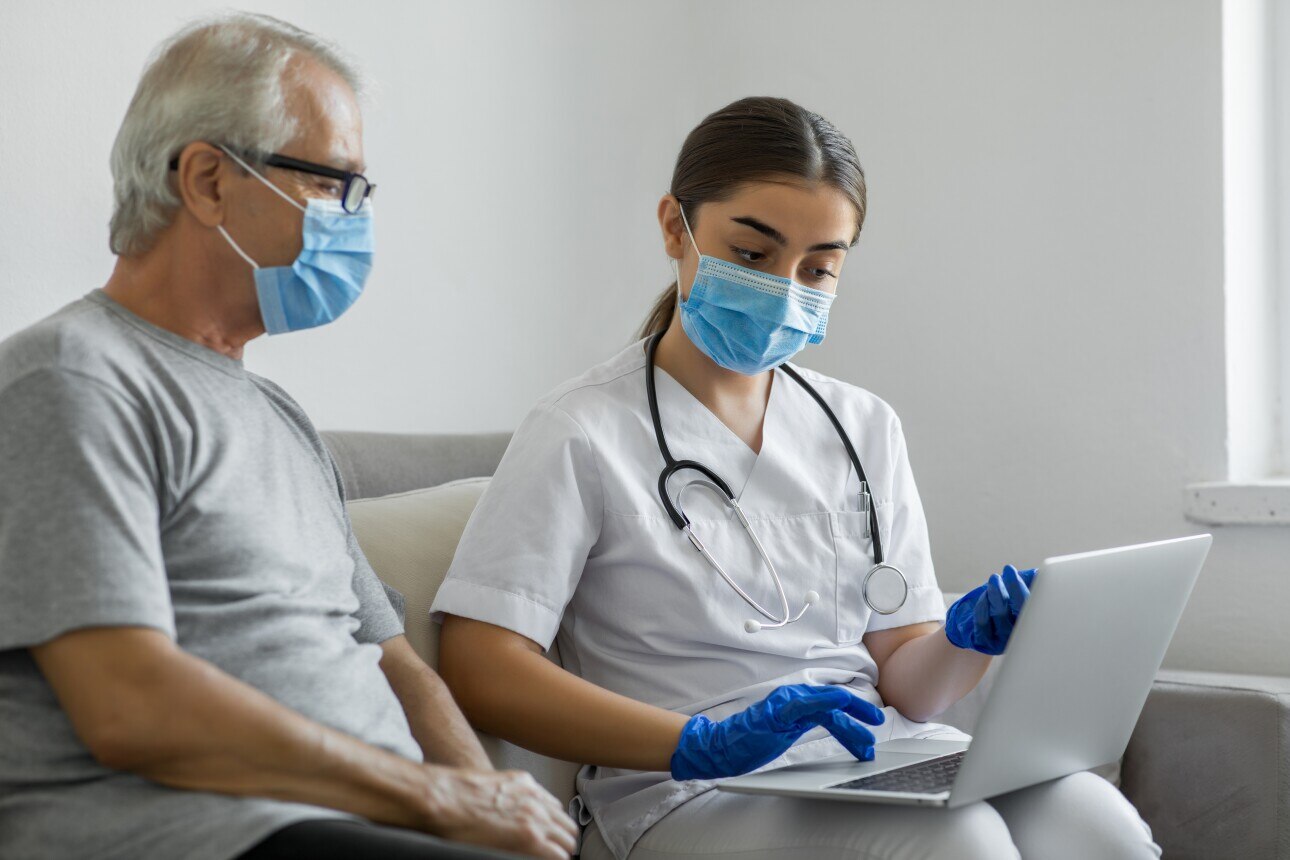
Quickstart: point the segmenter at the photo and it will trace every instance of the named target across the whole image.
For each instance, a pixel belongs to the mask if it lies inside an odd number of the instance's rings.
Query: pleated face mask
[[[303,206],[253,169],[234,153],[226,149],[226,153],[245,169],[289,203],[304,213],[302,249],[291,266],[261,267],[238,246],[220,224],[217,229],[235,251],[253,268],[259,306],[266,331],[271,335],[315,327],[334,321],[353,305],[361,294],[372,266],[374,237],[371,200],[366,201],[357,213],[347,214],[337,200],[311,199]]]
[[[676,260],[671,261],[677,276],[678,301],[683,329],[694,344],[720,366],[747,375],[755,375],[782,364],[806,346],[824,341],[833,294],[803,286],[787,278],[782,278],[701,254],[682,208],[682,219],[699,258],[695,279],[687,299],[681,302],[679,268]]]

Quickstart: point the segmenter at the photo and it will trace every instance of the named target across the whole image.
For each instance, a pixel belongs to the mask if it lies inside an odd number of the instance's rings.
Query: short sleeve
[[[161,484],[152,431],[142,412],[119,392],[94,379],[66,371],[47,369],[31,372],[0,391],[0,579],[0,650],[38,645],[71,630],[94,626],[148,626],[175,637],[175,625],[160,539]]]
[[[506,627],[549,649],[564,611],[578,584],[587,559],[599,537],[603,516],[603,494],[594,453],[582,426],[556,405],[540,405],[522,422],[465,529],[451,566],[430,610],[437,622],[447,613]]]
[[[404,633],[404,598],[401,593],[381,581],[368,561],[357,540],[347,510],[345,520],[348,553],[354,565],[352,586],[359,603],[355,616],[361,625],[354,634],[355,641],[365,644],[378,644]],[[325,445],[319,440],[318,444],[325,455],[334,475],[342,508],[347,500],[343,479],[337,465]]]
[[[350,555],[354,562],[353,587],[360,605],[355,615],[361,625],[354,635],[357,642],[379,644],[405,632],[402,611],[404,600],[403,595],[382,582],[370,565],[357,542],[351,526],[349,526],[348,542]]]
[[[891,446],[892,458],[890,527],[881,524],[885,559],[900,569],[906,578],[909,590],[905,604],[895,613],[887,616],[872,614],[866,633],[926,622],[943,622],[945,616],[944,599],[936,579],[931,554],[927,523],[910,464],[903,432],[898,421],[892,431]]]

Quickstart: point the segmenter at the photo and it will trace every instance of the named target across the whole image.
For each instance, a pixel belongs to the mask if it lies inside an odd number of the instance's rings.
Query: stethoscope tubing
[[[797,615],[792,617],[786,594],[774,563],[736,500],[723,498],[735,513],[751,539],[761,558],[771,572],[776,591],[782,607],[782,619],[772,614],[741,587],[729,574],[688,524],[683,530],[692,544],[733,590],[753,608],[770,622],[763,628],[771,628],[785,625],[800,618],[806,611],[805,606]],[[685,491],[695,486],[707,486],[720,492],[720,488],[706,481],[696,480],[683,485],[677,493],[677,507],[683,511],[680,502]]]
[[[677,528],[683,532],[698,551],[728,584],[755,610],[770,621],[765,627],[781,627],[800,619],[812,602],[809,598],[802,610],[794,617],[791,613],[781,579],[772,561],[729,486],[715,471],[696,460],[676,460],[667,443],[658,406],[655,376],[655,353],[663,334],[659,332],[647,341],[646,393],[656,441],[665,464],[658,478],[658,493],[667,514]],[[764,608],[733,580],[694,532],[690,520],[679,503],[685,490],[697,483],[708,485],[721,493],[726,503],[736,514],[771,573],[783,610],[783,618],[777,618]],[[837,416],[822,395],[786,362],[779,367],[811,396],[826,415],[840,439],[855,470],[866,499],[865,510],[872,542],[874,565],[866,575],[862,585],[863,600],[871,610],[885,616],[900,609],[879,608],[870,600],[868,585],[878,570],[892,570],[901,578],[907,596],[908,582],[896,566],[885,563],[876,509],[868,497],[868,481],[856,449]],[[668,490],[668,483],[675,474],[688,470],[697,472],[708,480],[688,482],[679,490],[675,504]]]

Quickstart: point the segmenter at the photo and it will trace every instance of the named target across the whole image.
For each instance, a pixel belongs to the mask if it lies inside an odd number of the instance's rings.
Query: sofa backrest
[[[347,431],[328,431],[321,434],[339,467],[349,500],[375,497],[438,485],[463,478],[492,476],[509,442],[511,433],[447,434],[405,434]]]

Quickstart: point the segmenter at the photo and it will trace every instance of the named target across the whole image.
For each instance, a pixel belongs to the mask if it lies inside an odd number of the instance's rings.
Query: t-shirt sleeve
[[[908,457],[906,443],[899,421],[893,428],[891,441],[892,461],[890,520],[889,529],[880,521],[885,559],[900,569],[906,578],[909,589],[905,604],[897,612],[886,616],[875,613],[871,616],[866,633],[926,622],[942,622],[945,617],[943,597],[936,579],[931,554],[927,523]]]
[[[355,616],[361,625],[354,634],[355,641],[366,644],[379,644],[404,632],[404,598],[401,593],[381,581],[368,561],[357,540],[347,511],[345,517],[348,552],[354,564],[352,586],[359,603]],[[322,445],[336,482],[342,507],[346,504],[347,497],[342,476],[334,459],[324,445]]]
[[[451,566],[430,610],[436,622],[449,613],[506,627],[549,649],[564,611],[580,579],[587,559],[600,534],[603,514],[603,493],[594,452],[582,426],[556,405],[540,405],[522,422],[465,529]]]
[[[350,525],[348,538],[350,555],[354,562],[353,587],[360,606],[355,614],[361,625],[353,637],[360,643],[379,644],[404,632],[403,613],[404,598],[400,592],[384,584],[373,570],[359,546]]]
[[[161,548],[161,482],[151,427],[140,410],[120,392],[90,377],[62,370],[40,369],[12,382],[0,395],[0,650],[38,645],[75,629],[97,626],[148,626],[175,637],[175,621]]]

